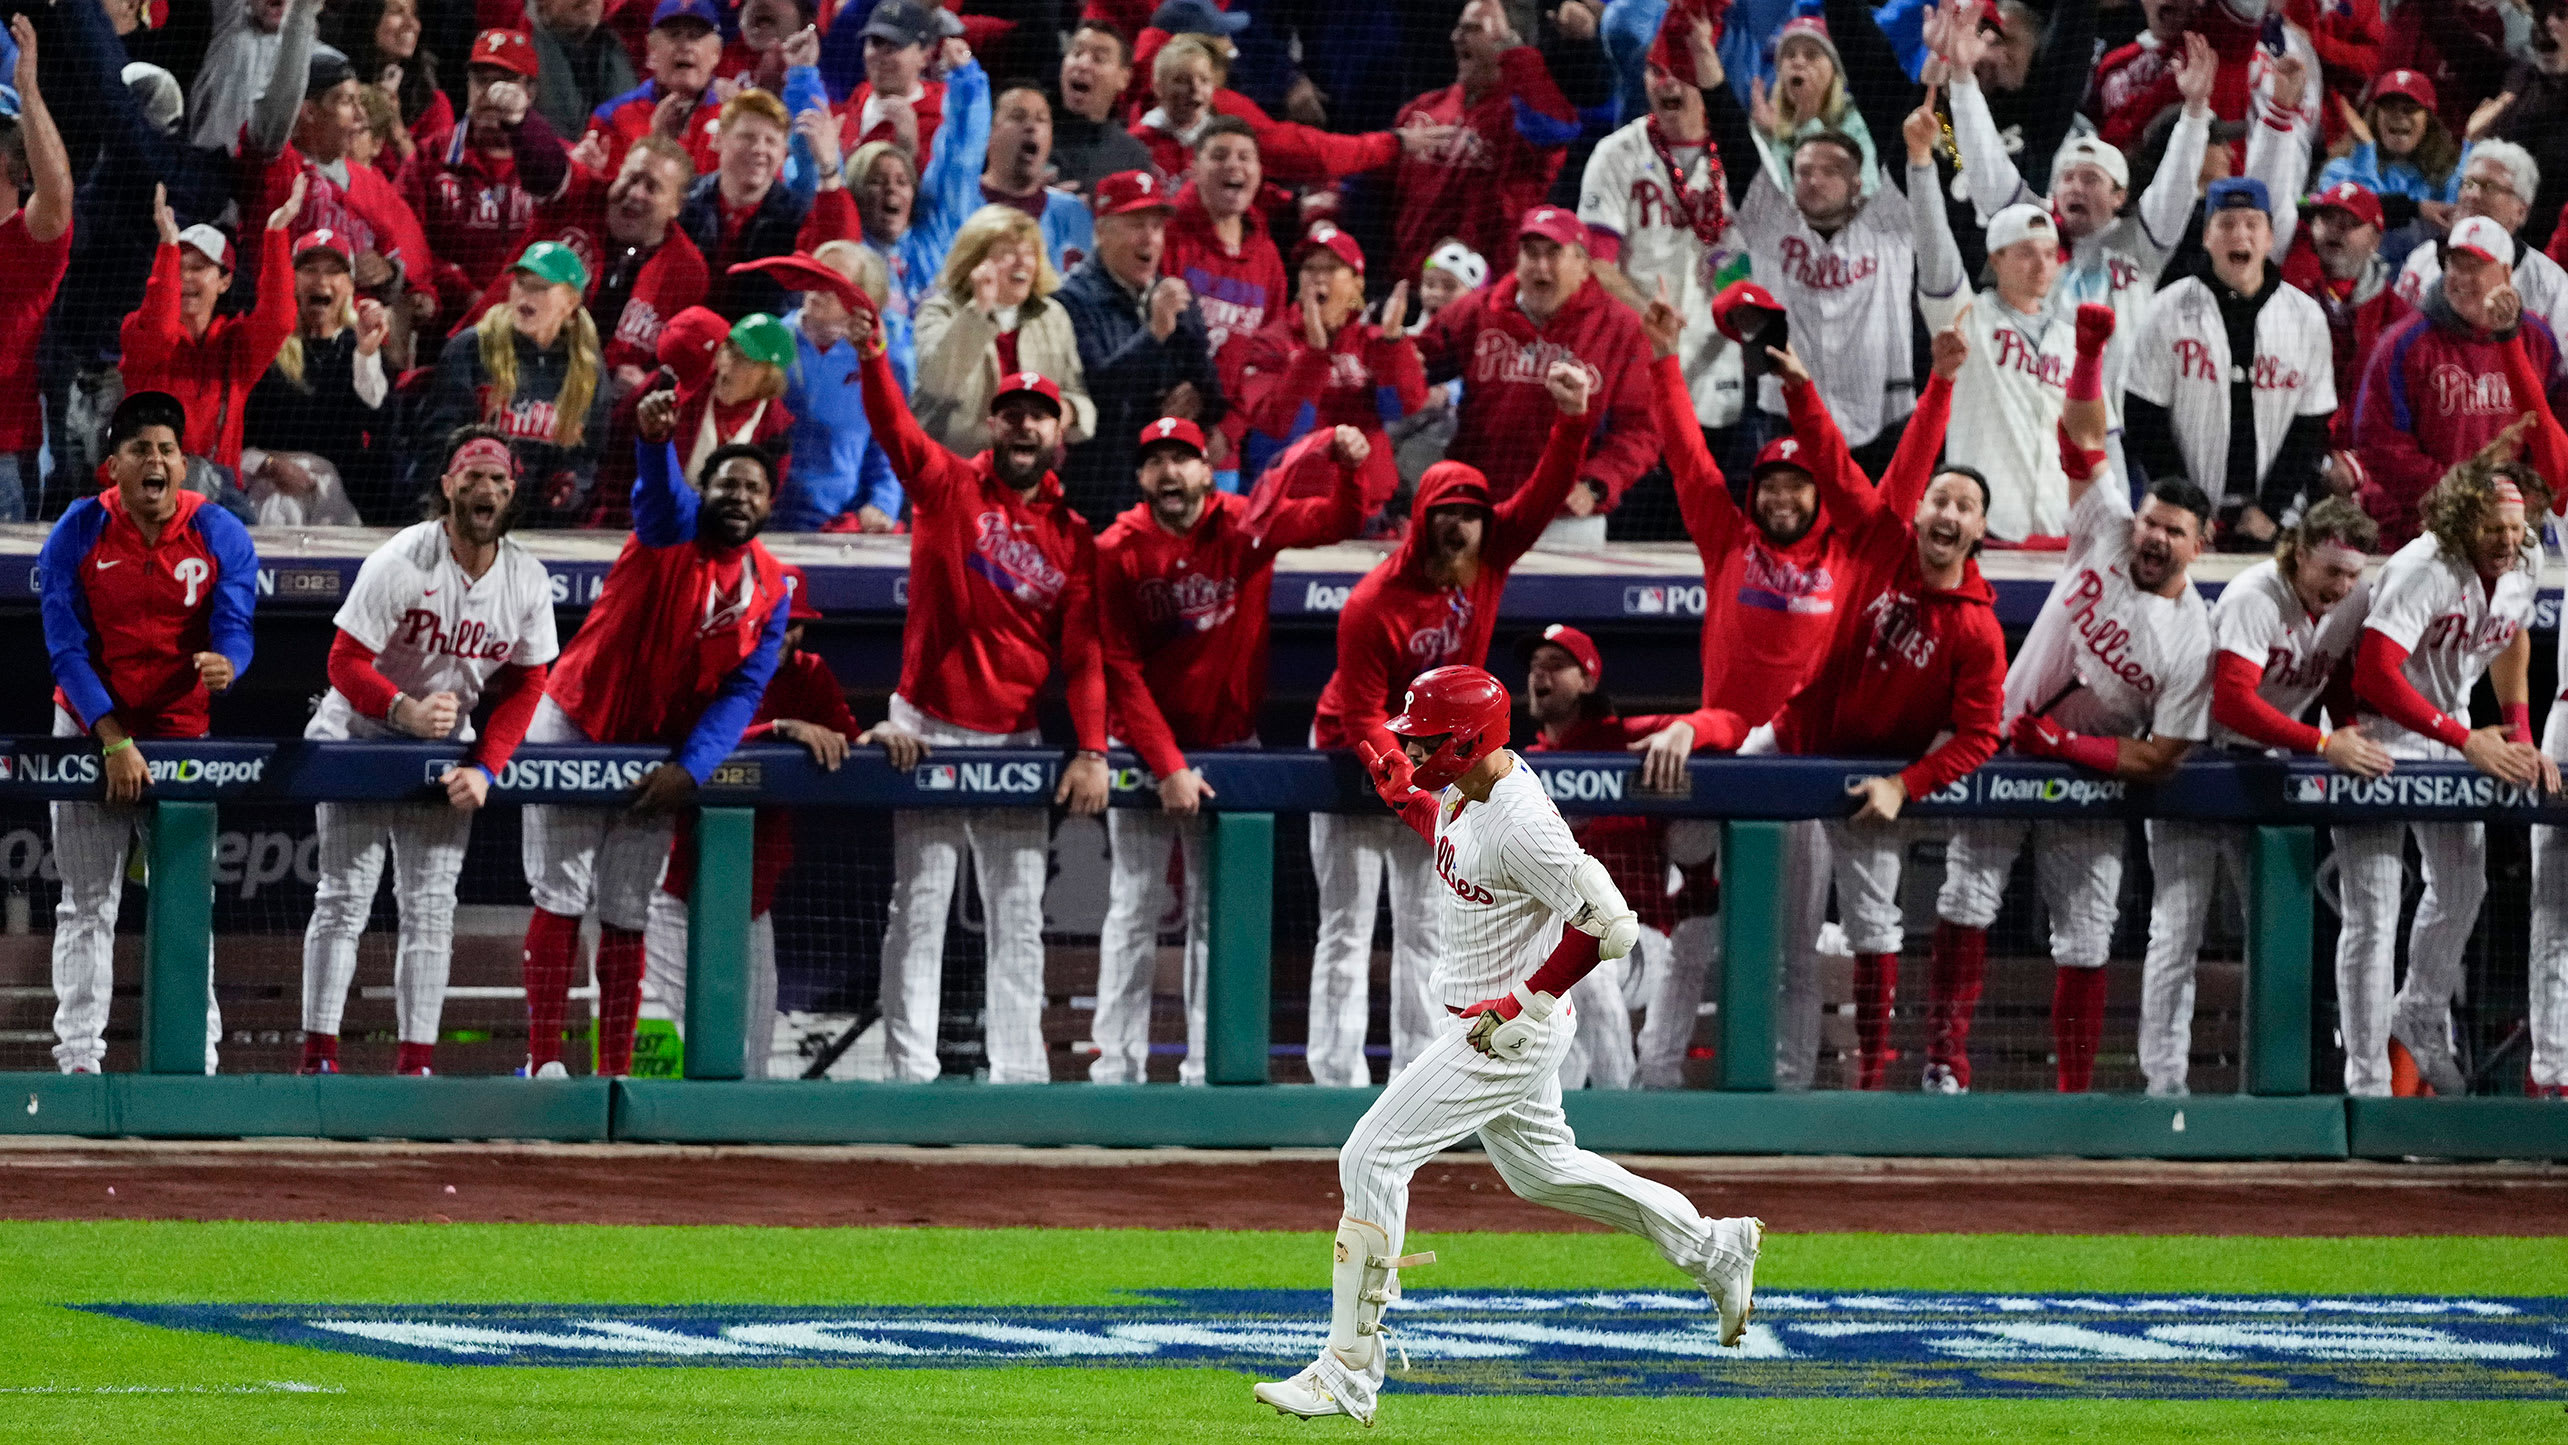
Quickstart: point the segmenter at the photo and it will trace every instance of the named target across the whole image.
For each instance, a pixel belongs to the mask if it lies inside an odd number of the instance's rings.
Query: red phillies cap
[[[490,29],[483,32],[475,39],[466,66],[491,66],[507,70],[523,78],[532,79],[538,75],[539,67],[538,55],[528,33],[515,29]]]
[[[1571,211],[1557,206],[1543,205],[1529,210],[1520,221],[1517,234],[1519,240],[1531,236],[1539,236],[1565,246],[1575,246],[1585,249],[1591,248],[1591,238],[1587,227]]]
[[[806,600],[807,579],[802,569],[795,564],[781,564],[780,569],[789,597],[789,622],[822,620],[825,614]]]
[[[1559,647],[1568,654],[1587,676],[1590,685],[1601,683],[1602,667],[1601,654],[1588,634],[1574,627],[1556,623],[1546,627],[1538,634],[1523,638],[1518,647],[1519,661],[1528,661],[1538,648],[1547,644]]]
[[[1200,457],[1206,452],[1204,437],[1196,423],[1185,418],[1164,417],[1146,424],[1141,430],[1137,443],[1138,450],[1144,452],[1158,445],[1179,445],[1190,448]]]
[[[1735,344],[1745,345],[1764,324],[1756,318],[1739,314],[1745,307],[1781,315],[1785,309],[1765,288],[1751,281],[1736,281],[1727,286],[1714,298],[1711,309],[1716,328]]]
[[[1170,210],[1172,202],[1165,186],[1153,173],[1143,170],[1129,170],[1108,175],[1097,183],[1092,207],[1095,217],[1100,218],[1153,209]]]
[[[2335,209],[2345,211],[2365,223],[2378,228],[2384,225],[2383,211],[2377,196],[2366,187],[2351,181],[2340,181],[2312,197],[2308,205],[2312,209]]]
[[[347,237],[338,230],[322,228],[304,234],[293,242],[292,257],[298,266],[309,253],[323,252],[335,257],[344,269],[352,266],[353,249]]]
[[[1003,402],[1012,396],[1023,394],[1037,395],[1048,402],[1057,416],[1063,412],[1060,390],[1054,382],[1041,374],[1029,371],[1021,371],[1004,377],[991,398],[990,409],[994,414]]]
[[[1330,222],[1323,221],[1314,225],[1294,248],[1290,261],[1296,270],[1313,251],[1326,250],[1361,277],[1365,271],[1365,258],[1361,248],[1352,235]]]
[[[2415,70],[2399,69],[2388,72],[2376,79],[2366,95],[2364,103],[2367,107],[2388,96],[2402,96],[2430,112],[2438,108],[2435,89],[2428,78]]]
[[[1761,476],[1770,469],[1786,467],[1808,471],[1803,449],[1796,437],[1787,434],[1768,443],[1758,454],[1751,469],[1751,479]]]

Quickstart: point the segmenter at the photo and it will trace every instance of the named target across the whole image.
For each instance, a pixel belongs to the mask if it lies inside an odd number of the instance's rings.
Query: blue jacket
[[[861,363],[852,345],[843,339],[824,352],[799,328],[799,311],[786,320],[798,339],[798,361],[788,376],[785,403],[796,419],[790,436],[793,465],[770,525],[779,532],[811,532],[868,504],[898,518],[904,503],[904,492],[865,415],[859,373]],[[906,317],[886,316],[887,347],[905,394],[915,382],[915,347]]]
[[[964,220],[984,203],[980,188],[991,127],[991,95],[988,75],[974,60],[947,74],[943,116],[921,171],[909,231],[888,246],[869,236],[865,240],[892,260],[893,281],[905,298],[902,311],[931,293],[946,255]],[[806,160],[796,175],[790,165],[787,180],[807,202],[817,183],[817,172]],[[787,72],[788,96],[806,94],[809,77],[798,69]],[[796,136],[788,155],[807,155],[806,143]],[[841,19],[852,18],[854,6]]]
[[[2359,143],[2348,155],[2329,160],[2321,170],[2315,189],[2322,191],[2342,181],[2351,181],[2372,191],[2377,197],[2401,197],[2420,202],[2428,201],[2449,203],[2457,201],[2459,181],[2468,161],[2466,153],[2440,184],[2428,180],[2418,168],[2405,160],[2391,160],[2384,166],[2376,145]]]
[[[1095,250],[1093,214],[1088,204],[1076,196],[1060,190],[1047,188],[1045,192],[1045,212],[1038,220],[1047,253],[1055,268],[1065,276]]]

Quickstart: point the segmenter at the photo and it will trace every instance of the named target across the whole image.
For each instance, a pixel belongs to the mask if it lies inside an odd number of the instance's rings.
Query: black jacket
[[[727,275],[729,265],[793,253],[809,207],[780,181],[770,187],[757,210],[742,228],[734,250],[725,254],[718,174],[706,174],[692,183],[677,221],[705,258],[710,279],[704,305],[733,321],[756,311],[781,316],[788,309],[787,292],[775,281],[762,273]]]
[[[1100,257],[1088,257],[1055,293],[1072,320],[1088,391],[1099,413],[1094,439],[1071,449],[1060,475],[1071,506],[1100,528],[1138,498],[1134,459],[1140,428],[1161,417],[1165,394],[1180,382],[1191,383],[1203,403],[1196,421],[1208,431],[1227,411],[1211,356],[1206,327],[1198,308],[1190,303],[1165,341],[1150,335],[1146,307],[1105,270]]]

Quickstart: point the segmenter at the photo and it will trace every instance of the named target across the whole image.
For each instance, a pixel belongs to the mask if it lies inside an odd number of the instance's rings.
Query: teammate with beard
[[[456,891],[474,815],[523,736],[543,698],[546,669],[558,653],[549,577],[540,561],[507,534],[517,515],[517,467],[503,430],[474,424],[454,433],[436,497],[437,517],[405,529],[368,557],[338,614],[328,668],[331,686],[304,735],[316,739],[408,737],[475,744],[464,761],[441,773],[442,803],[317,803],[319,877],[304,946],[302,1073],[339,1073],[339,1022],[388,851],[400,924],[394,978],[398,1031],[396,1074],[430,1074],[450,963]],[[477,742],[471,715],[484,696],[494,705]]]
[[[524,953],[529,1025],[529,1074],[558,1078],[567,990],[578,957],[580,921],[594,904],[602,924],[595,966],[599,992],[598,1073],[628,1074],[639,1007],[649,902],[669,856],[676,810],[686,806],[717,764],[737,747],[778,665],[791,602],[780,567],[756,539],[773,509],[775,463],[754,445],[728,444],[710,453],[690,487],[669,441],[678,409],[674,391],[647,397],[640,408],[639,474],[630,495],[634,527],[580,630],[556,664],[526,738],[533,744],[595,742],[670,748],[672,755],[645,774],[625,806],[531,805],[524,810],[523,861],[534,903]]]
[[[2206,606],[2186,574],[2207,536],[2211,505],[2198,488],[2178,478],[2155,482],[2136,516],[2124,484],[2104,458],[2110,418],[2101,393],[2102,360],[2116,320],[2112,308],[2090,303],[2077,311],[2077,362],[2069,380],[2058,438],[2071,493],[2065,566],[2007,674],[2004,704],[2009,736],[2019,756],[2057,759],[2130,781],[2162,781],[2210,730],[2210,633]],[[2087,1090],[2101,1033],[2105,977],[2122,875],[2122,822],[1975,820],[1958,829],[1948,852],[1930,985],[1928,1061],[1921,1084],[1930,1092],[1961,1092],[1968,1086],[1967,1034],[1985,966],[1986,930],[1995,921],[2015,858],[2031,835],[2056,967],[2052,1010],[2058,1086],[2063,1093]]]
[[[1082,816],[1102,812],[1107,800],[1108,694],[1095,610],[1097,566],[1093,533],[1065,499],[1058,476],[1063,421],[1059,388],[1043,376],[1023,371],[1000,378],[990,400],[990,449],[967,461],[929,439],[905,403],[876,312],[862,305],[849,317],[867,417],[911,503],[912,563],[901,671],[886,721],[857,740],[883,746],[894,767],[907,771],[934,747],[1039,747],[1037,696],[1057,665],[1064,676],[1077,748],[1052,798]],[[1013,807],[895,812],[895,879],[884,948],[880,994],[891,1078],[922,1083],[937,1078],[942,952],[954,884],[965,851],[971,852],[988,922],[986,1052],[993,1083],[1041,1083],[1052,1078],[1043,1035],[1043,894],[1049,863],[1046,815],[1036,808]]]

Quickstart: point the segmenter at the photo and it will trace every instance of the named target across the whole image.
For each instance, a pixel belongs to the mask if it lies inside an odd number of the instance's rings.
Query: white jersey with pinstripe
[[[1584,854],[1536,775],[1521,760],[1492,786],[1487,801],[1472,801],[1450,787],[1441,797],[1434,860],[1443,918],[1440,953],[1429,985],[1437,1002],[1456,1009],[1503,993],[1541,964],[1559,938],[1562,923],[1585,906],[1572,877]]]
[[[2273,559],[2247,569],[2231,581],[2209,613],[2216,651],[2237,656],[2263,669],[2256,695],[2285,716],[2297,719],[2321,696],[2337,669],[2350,663],[2370,608],[2371,582],[2359,580],[2352,593],[2322,616],[2313,616]],[[2214,743],[2226,747],[2259,748],[2261,743],[2214,724]]]
[[[2539,555],[2531,550],[2491,586],[2483,582],[2470,562],[2451,555],[2431,533],[2406,544],[2386,562],[2376,582],[2366,628],[2409,650],[2402,674],[2428,705],[2467,722],[2471,690],[2489,665],[2533,619]],[[2396,757],[2426,759],[2458,757],[2447,747],[2378,715],[2363,718],[2363,731]]]
[[[2040,709],[2069,731],[2096,736],[2207,738],[2209,726],[2211,634],[2206,603],[2190,585],[2170,599],[2142,589],[2131,579],[2131,510],[2123,478],[2109,473],[2097,480],[2071,509],[2065,566],[2008,671],[2003,710],[2009,725],[2026,711]]]
[[[2331,334],[2325,313],[2305,291],[2279,283],[2255,315],[2252,358],[2235,359],[2216,295],[2204,278],[2190,275],[2157,292],[2126,372],[2127,393],[2165,408],[2189,478],[2218,500],[2226,492],[2233,386],[2250,383],[2257,480],[2275,463],[2294,419],[2331,413],[2338,407]]]

